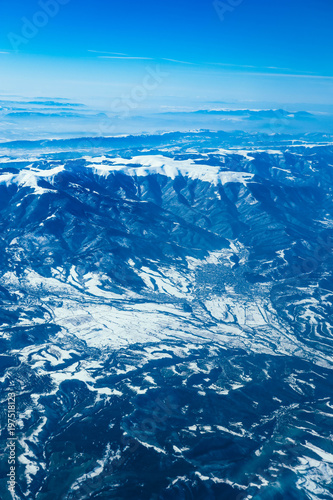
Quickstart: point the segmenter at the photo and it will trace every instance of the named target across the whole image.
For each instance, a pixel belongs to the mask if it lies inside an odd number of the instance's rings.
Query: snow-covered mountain
[[[13,380],[17,394],[18,438],[17,494],[20,499],[207,499],[329,499],[333,493],[332,399],[333,221],[333,145],[330,136],[291,137],[201,132],[197,134],[174,133],[156,136],[3,143],[0,149],[0,252],[1,384],[4,392]],[[6,489],[6,451],[4,442],[0,477],[1,491]],[[2,416],[6,409],[3,397]]]

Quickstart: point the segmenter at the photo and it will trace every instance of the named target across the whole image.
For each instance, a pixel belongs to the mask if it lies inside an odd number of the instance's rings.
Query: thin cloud
[[[298,74],[278,73],[258,72],[254,72],[256,73],[247,73],[250,74],[262,76],[270,76],[281,77],[302,78],[325,79],[329,80],[333,80],[333,76],[318,75],[310,74]]]
[[[177,60],[166,58],[162,58],[162,60],[172,62],[183,64],[190,65],[195,65],[195,63],[184,61]]]
[[[261,70],[264,69],[269,69],[281,71],[295,71],[291,68],[285,67],[278,67],[272,66],[266,67],[268,66],[261,66],[263,67],[258,67],[256,68]],[[311,72],[310,72],[306,72],[306,74],[315,74]],[[298,74],[302,74],[304,73],[300,73]]]
[[[151,60],[154,58],[147,57],[143,57],[125,56],[98,56],[98,58],[103,59],[114,59],[131,60]]]
[[[327,78],[326,77],[309,72],[310,73],[270,73],[262,72],[262,70],[266,70],[285,71],[294,71],[290,68],[282,67],[269,66],[269,67],[265,66],[243,65],[234,64],[230,63],[209,63],[207,64],[218,66],[232,67],[239,68],[249,69],[249,68],[260,71],[253,72],[253,74],[256,74],[264,76],[266,75],[279,76],[309,77],[313,76],[314,77],[323,78]],[[327,77],[328,79],[332,77]]]
[[[128,56],[128,54],[124,53],[119,53],[103,51],[93,50],[88,50],[88,52],[100,54],[107,54],[115,56]]]
[[[241,65],[229,63],[207,63],[210,65],[222,66],[231,67],[244,68],[248,68],[259,69],[255,66],[249,65]]]
[[[279,67],[272,66],[268,67],[262,67],[265,69],[283,70],[286,71],[292,71],[292,69],[291,68],[287,68],[281,67],[283,68]]]
[[[101,59],[113,59],[136,60],[154,60],[154,59],[158,60],[171,62],[179,64],[192,65],[196,65],[195,63],[187,61],[177,60],[169,58],[161,58],[157,59],[152,57],[140,56],[132,56],[128,54],[124,53],[119,53],[103,51],[93,50],[91,49],[87,51],[89,52],[99,54],[97,57]]]
[[[222,63],[218,62],[220,63],[209,63],[207,64],[213,65],[229,67],[246,68],[256,69],[259,70],[267,69],[289,71],[293,71],[289,68],[279,67],[269,66],[271,67],[263,66],[246,65],[242,65],[231,63]]]

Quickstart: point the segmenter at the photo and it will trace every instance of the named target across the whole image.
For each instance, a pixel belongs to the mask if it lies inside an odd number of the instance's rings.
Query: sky
[[[114,106],[118,98],[135,100],[148,106],[191,107],[196,103],[241,102],[263,102],[333,104],[333,74],[332,59],[333,39],[331,32],[333,17],[333,2],[328,0],[170,0],[163,2],[148,0],[0,0],[0,93],[17,95],[74,98]]]

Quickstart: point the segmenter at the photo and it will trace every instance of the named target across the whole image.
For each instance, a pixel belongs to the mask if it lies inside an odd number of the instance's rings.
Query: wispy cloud
[[[128,54],[124,53],[120,53],[104,51],[92,50],[93,49],[87,51],[89,52],[99,54],[106,54],[116,56],[128,56]]]
[[[309,74],[279,73],[259,72],[254,72],[252,73],[247,73],[249,74],[262,76],[279,77],[301,78],[312,79],[320,79],[333,80],[333,76]]]
[[[190,65],[196,65],[195,63],[184,61],[176,60],[168,58],[162,58],[162,60],[171,62],[183,64]]]
[[[265,66],[245,65],[230,63],[215,62],[213,63],[207,63],[210,65],[218,66],[231,67],[249,69],[253,69],[261,71],[264,70],[286,71],[294,71],[290,68],[285,67]],[[313,73],[308,73],[311,74]]]
[[[9,51],[1,50],[0,49],[0,54],[10,54],[10,52]]]
[[[276,77],[277,78],[281,77],[284,78],[294,78],[311,79],[332,80],[333,80],[333,76],[320,75],[310,74],[305,74],[285,73],[263,72],[255,71],[251,72],[247,71],[241,73],[237,71],[234,73],[250,76]]]
[[[295,73],[291,68],[287,68],[271,66],[267,67],[268,66],[237,65],[239,64],[225,63],[207,63],[207,64],[216,66],[220,66],[233,68],[246,69],[252,69],[255,71],[248,71],[243,73],[249,75],[265,76],[269,76],[297,78],[303,78],[326,79],[333,79],[333,76],[317,75],[313,73]],[[272,70],[272,72],[262,71],[264,70]],[[284,71],[291,71],[291,73],[287,73]]]
[[[146,57],[128,56],[98,56],[98,58],[103,59],[114,59],[131,60],[151,60],[154,59],[150,57]]]
[[[248,70],[241,73],[250,76],[274,77],[289,78],[301,78],[305,79],[307,78],[327,80],[332,80],[333,76],[317,75],[313,73],[295,73],[291,68],[270,66],[265,66],[245,65],[232,63],[216,62],[203,62],[201,64],[229,68],[235,70]],[[199,66],[200,64],[186,61],[162,57],[157,59],[157,58],[142,56],[134,56],[123,53],[117,53],[93,50],[89,50],[88,52],[96,53],[99,59],[124,60],[139,60],[156,60],[165,61],[177,64],[181,64],[195,66]],[[270,71],[264,71],[266,70],[272,70]]]
[[[144,56],[134,56],[124,53],[119,53],[103,51],[93,50],[89,50],[87,51],[96,54],[98,58],[103,59],[113,59],[136,60],[158,60],[170,62],[178,64],[192,65],[196,65],[195,63],[187,61],[178,60],[170,58],[156,58]]]
[[[249,65],[242,65],[230,63],[225,63],[217,62],[219,63],[212,62],[214,63],[208,63],[206,64],[217,66],[231,67],[242,68],[248,68],[259,69],[255,66]]]
[[[291,68],[279,67],[272,66],[266,67],[266,66],[262,68],[264,69],[270,69],[277,70],[292,71],[292,69]]]

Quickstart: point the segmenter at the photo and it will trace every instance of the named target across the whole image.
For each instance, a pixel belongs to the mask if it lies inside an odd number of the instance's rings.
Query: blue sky
[[[105,100],[129,93],[146,81],[148,68],[164,75],[149,93],[152,102],[173,102],[218,101],[269,101],[281,103],[303,102],[333,103],[332,38],[333,4],[332,0],[221,0],[218,7],[210,0],[129,1],[97,0],[2,0],[0,4],[0,67],[1,71],[0,92],[28,95],[74,97],[90,99],[98,97]]]

